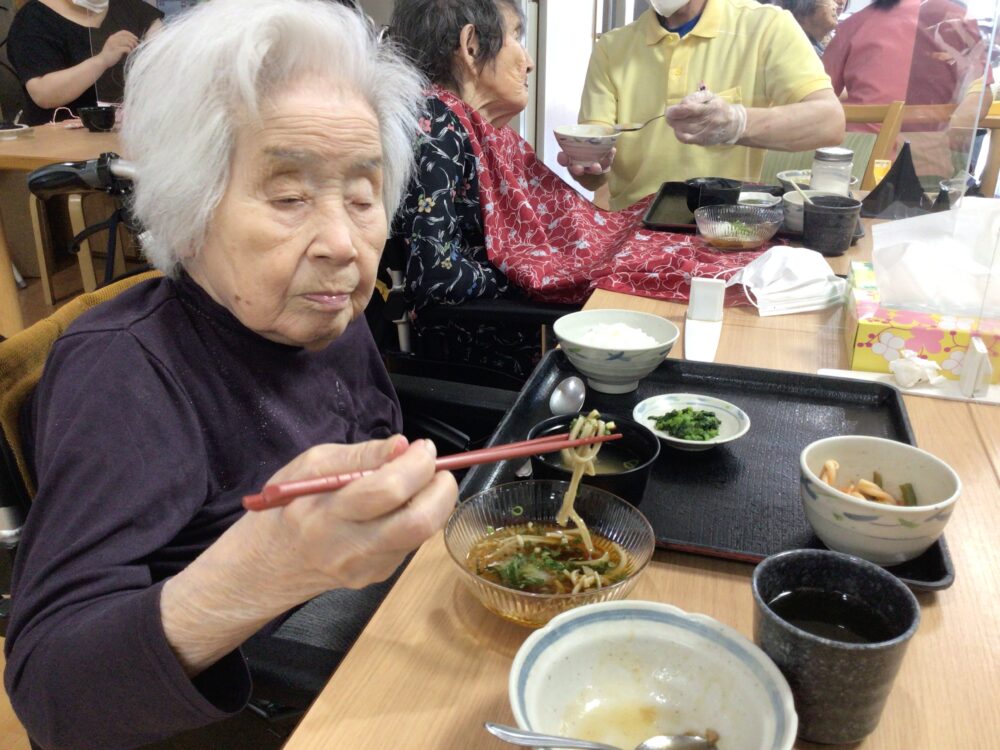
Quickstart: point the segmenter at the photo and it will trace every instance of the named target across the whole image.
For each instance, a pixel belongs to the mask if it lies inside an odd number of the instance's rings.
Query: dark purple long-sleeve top
[[[158,611],[162,582],[184,568],[242,515],[241,496],[258,489],[277,470],[309,447],[326,442],[350,443],[389,435],[401,428],[400,408],[364,320],[357,320],[331,345],[318,353],[268,341],[245,328],[188,277],[146,281],[82,316],[54,346],[35,394],[31,422],[38,493],[27,520],[14,571],[12,617],[6,641],[6,686],[16,712],[31,736],[47,750],[81,747],[129,748],[232,715],[246,705],[251,685],[243,657],[236,650],[193,680],[188,678],[168,645]]]

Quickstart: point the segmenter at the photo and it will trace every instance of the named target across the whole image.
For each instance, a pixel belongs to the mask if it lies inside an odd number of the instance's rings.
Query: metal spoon
[[[613,127],[616,132],[632,132],[640,130],[650,123],[658,119],[665,117],[665,113],[648,120],[643,123],[627,123],[615,124]]]
[[[586,389],[584,383],[579,377],[571,376],[558,383],[551,395],[549,401],[550,410],[555,416],[574,414],[580,411],[583,406],[586,394]]]
[[[486,722],[485,727],[490,733],[502,740],[514,745],[532,747],[563,748],[574,750],[623,750],[620,748],[607,744],[532,732],[490,722]],[[658,735],[648,739],[636,746],[635,750],[717,750],[715,742],[704,737],[693,735]]]

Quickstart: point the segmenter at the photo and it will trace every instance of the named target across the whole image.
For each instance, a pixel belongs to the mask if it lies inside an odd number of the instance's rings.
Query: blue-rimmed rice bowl
[[[595,390],[604,393],[621,394],[636,390],[639,382],[663,362],[679,336],[679,329],[671,321],[657,315],[628,310],[608,309],[596,309],[571,313],[556,320],[553,329],[562,349],[574,367],[586,377],[588,385]],[[622,324],[640,330],[652,339],[654,343],[639,347],[623,347],[597,342],[588,334],[599,324]]]

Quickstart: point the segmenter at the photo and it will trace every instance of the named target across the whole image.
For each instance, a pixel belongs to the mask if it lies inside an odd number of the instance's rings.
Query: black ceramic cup
[[[838,256],[847,251],[853,238],[862,207],[861,202],[853,198],[835,195],[812,196],[812,203],[804,202],[803,237],[803,245],[826,256]]]
[[[623,455],[627,460],[636,462],[634,466],[618,473],[599,473],[594,476],[584,475],[581,482],[615,494],[633,505],[639,505],[643,498],[652,467],[660,452],[660,441],[650,430],[630,419],[602,412],[602,419],[615,422],[617,432],[623,435],[622,439],[603,444],[602,451],[612,455]],[[532,478],[570,481],[571,471],[563,467],[557,452],[540,456],[532,456]],[[530,439],[568,431],[570,422],[577,415],[564,415],[549,418],[532,427],[526,436]]]
[[[799,721],[798,736],[807,741],[830,744],[855,743],[871,733],[877,726],[909,641],[917,629],[921,615],[916,598],[900,580],[877,565],[852,556],[825,550],[795,550],[770,556],[756,567],[751,581],[754,600],[754,641],[777,665],[792,689]],[[791,593],[799,596],[799,607],[788,608]]]
[[[107,132],[112,130],[115,124],[116,111],[115,107],[109,106],[95,106],[93,107],[83,107],[78,110],[78,114],[81,120],[90,132]]]
[[[686,180],[687,192],[687,204],[692,213],[698,208],[711,205],[732,205],[737,203],[742,187],[742,182],[733,179],[713,177],[700,177]]]

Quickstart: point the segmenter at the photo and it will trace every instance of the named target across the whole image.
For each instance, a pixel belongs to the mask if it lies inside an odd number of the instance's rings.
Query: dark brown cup
[[[687,187],[687,204],[692,213],[699,208],[711,205],[732,205],[737,203],[743,185],[740,181],[726,178],[712,177],[690,178],[684,182]]]
[[[81,120],[90,132],[108,132],[112,130],[115,124],[116,116],[116,108],[111,106],[96,106],[94,107],[83,107],[79,109],[78,113]]]
[[[752,578],[755,643],[776,663],[792,690],[799,722],[798,737],[813,743],[835,744],[856,743],[875,730],[908,645],[920,622],[920,607],[915,597],[901,581],[883,568],[854,556],[826,550],[799,549],[773,555],[757,565]],[[880,639],[870,642],[848,642],[814,634],[784,619],[771,606],[776,597],[786,592],[804,589],[844,594],[865,603],[884,626]]]
[[[817,251],[826,256],[839,256],[846,252],[851,244],[860,215],[862,203],[854,198],[836,195],[813,196],[810,202],[804,202],[803,243],[806,247]]]

